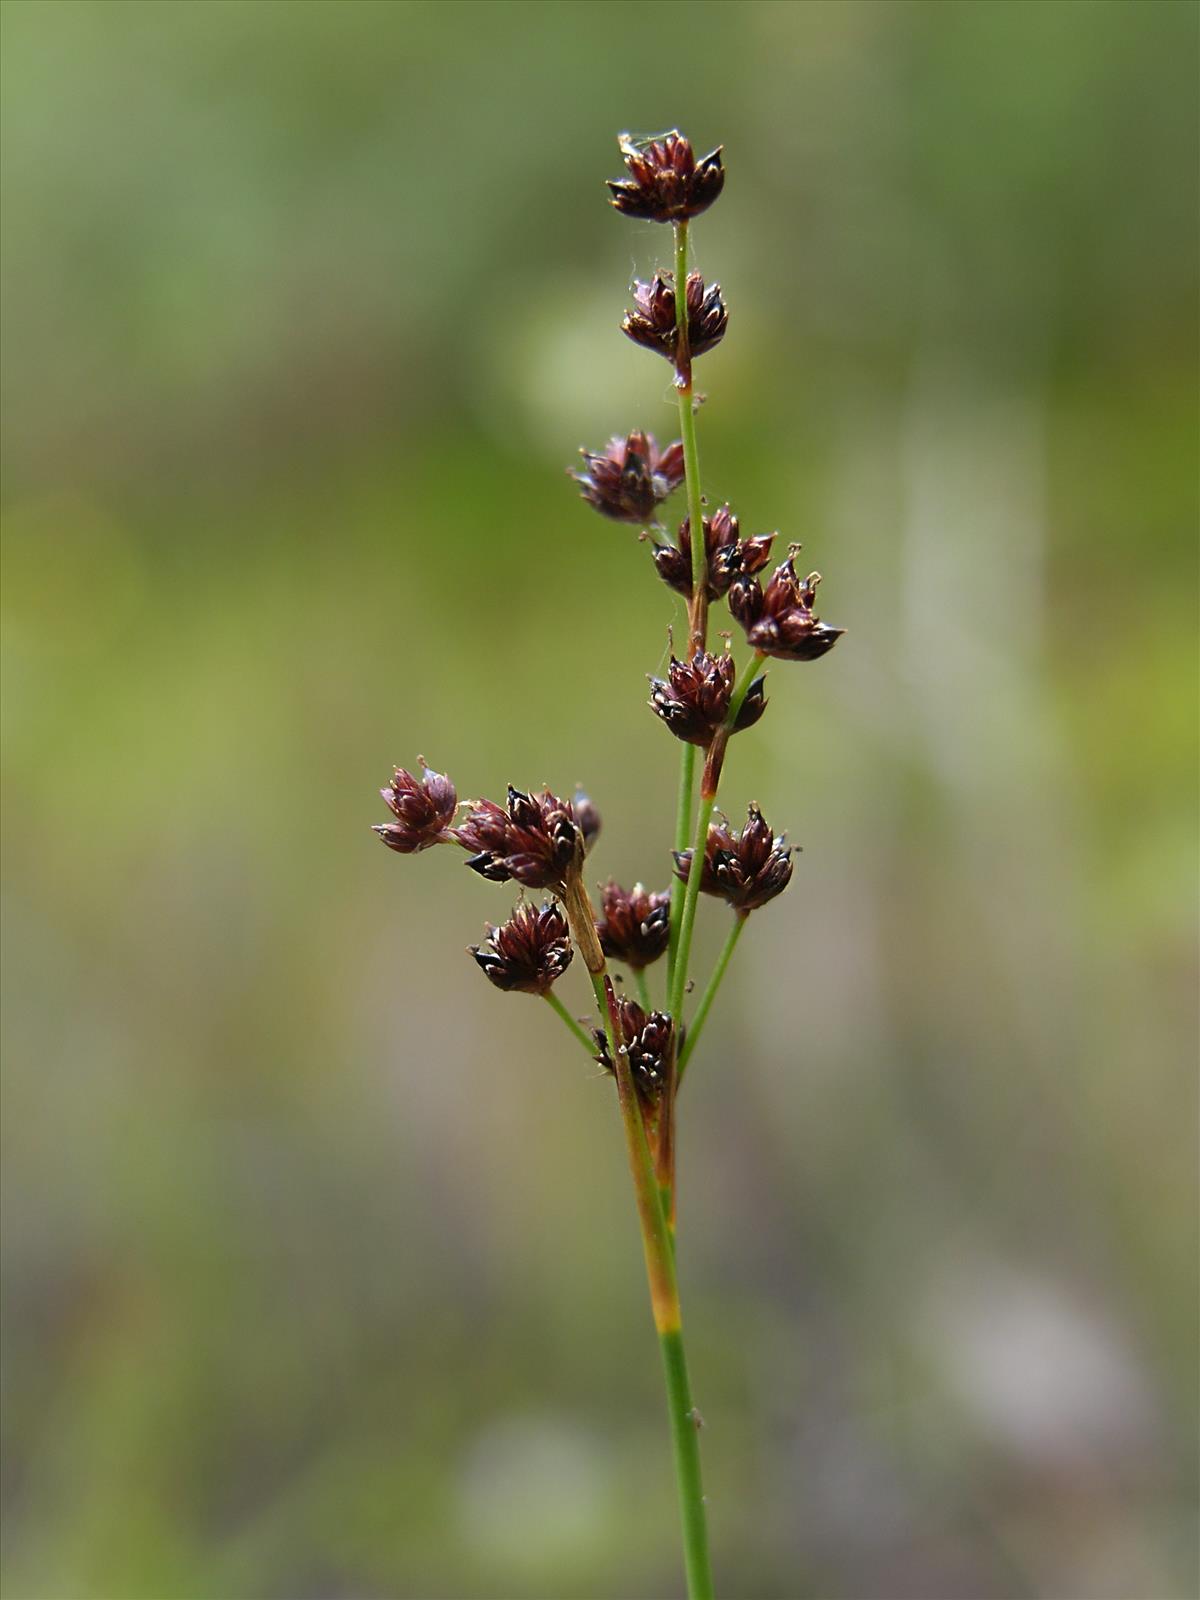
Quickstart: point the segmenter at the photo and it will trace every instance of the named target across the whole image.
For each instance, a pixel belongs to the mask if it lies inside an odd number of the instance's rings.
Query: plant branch
[[[723,947],[688,1031],[686,1039],[678,1061],[677,1084],[681,1083],[688,1062],[701,1034],[711,1008],[748,917],[746,913],[737,913],[734,918],[733,925]]]
[[[596,1059],[596,1045],[582,1026],[572,1017],[563,1003],[551,990],[543,994],[543,999],[561,1019],[569,1030],[582,1045],[591,1059]]]

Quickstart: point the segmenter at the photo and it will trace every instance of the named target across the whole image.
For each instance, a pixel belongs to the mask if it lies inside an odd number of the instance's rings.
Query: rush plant
[[[747,919],[786,889],[794,871],[791,849],[753,804],[740,831],[714,813],[728,741],[764,716],[766,661],[812,662],[829,652],[843,631],[822,623],[813,611],[819,575],[797,576],[796,545],[764,584],[775,532],[745,537],[728,503],[706,514],[699,469],[693,363],[724,338],[729,315],[720,289],[689,269],[689,228],[720,196],[726,177],[720,148],[698,161],[688,140],[675,131],[650,140],[619,139],[627,176],[609,183],[612,206],[625,216],[659,222],[673,229],[673,265],[636,284],[621,328],[633,342],[665,358],[673,369],[680,438],[662,449],[650,434],[636,429],[583,456],[576,478],[585,501],[606,517],[648,535],[656,575],[686,604],[685,653],[651,684],[650,707],[682,747],[670,888],[654,891],[607,882],[597,912],[585,883],[585,864],[601,823],[589,798],[508,788],[504,804],[483,798],[461,806],[451,780],[423,765],[419,776],[400,768],[382,793],[393,819],[375,828],[385,844],[402,855],[452,843],[468,851],[466,865],[486,880],[519,884],[522,897],[508,920],[470,952],[495,987],[539,996],[614,1080],[641,1230],[653,1316],[661,1344],[682,1520],[688,1592],[696,1600],[713,1594],[695,1410],[685,1354],[675,1265],[677,1108],[679,1092]],[[701,895],[724,902],[730,919],[725,944],[689,1018],[686,1014],[694,926]],[[596,1012],[577,1020],[553,990],[577,954],[589,976]],[[710,650],[711,611],[723,604],[743,631],[747,649],[740,668],[728,646]],[[671,539],[661,521],[661,506],[682,486],[687,510]],[[662,1007],[652,1001],[648,969],[666,959]],[[623,973],[631,974],[634,996],[624,992]]]

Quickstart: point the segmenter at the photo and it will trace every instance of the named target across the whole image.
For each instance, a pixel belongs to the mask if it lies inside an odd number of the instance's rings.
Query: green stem
[[[702,1486],[698,1442],[699,1417],[692,1403],[686,1358],[681,1329],[659,1334],[665,1375],[677,1477],[684,1516],[684,1543],[688,1593],[692,1600],[712,1600],[714,1591],[708,1551],[705,1506]]]
[[[630,1166],[639,1211],[652,1309],[662,1352],[682,1529],[689,1600],[713,1600],[714,1593],[708,1549],[706,1506],[703,1493],[696,1412],[692,1403],[683,1338],[673,1244],[653,1166],[628,1062],[623,1052],[612,980],[594,973],[591,980],[606,1022],[606,1035],[615,1073]]]
[[[715,805],[717,784],[725,744],[732,731],[746,696],[763,660],[761,653],[755,653],[745,667],[734,688],[725,722],[714,737],[700,787],[701,795],[682,912],[680,933],[669,1003],[670,1014],[678,1020],[682,1014],[682,1006],[709,825]]]
[[[692,567],[692,598],[689,610],[690,641],[689,656],[705,646],[707,632],[707,556],[703,525],[699,462],[695,418],[691,357],[689,345],[686,289],[688,273],[688,224],[686,220],[675,223],[675,265],[674,278],[677,338],[675,383],[685,466]]]
[[[645,1012],[650,1013],[653,1009],[646,972],[645,968],[636,968],[634,972],[634,980],[639,1002]]]
[[[577,1038],[591,1058],[596,1059],[596,1045],[585,1030],[569,1013],[564,1005],[553,992],[549,990],[542,997],[555,1013],[559,1016],[570,1031]]]
[[[683,851],[687,847],[691,826],[697,746],[685,742],[682,751],[674,846],[675,851]],[[670,936],[667,960],[667,994],[672,990],[674,969],[678,945],[685,885],[677,876],[673,876],[671,885],[670,912]]]
[[[732,956],[747,920],[747,914],[738,913],[720,954],[691,1024],[678,1063],[678,1081],[682,1082],[687,1063],[697,1043]]]
[[[674,225],[677,353],[675,383],[684,458],[692,567],[692,602],[688,608],[688,659],[705,644],[707,629],[707,555],[703,529],[702,498],[688,331],[686,292],[689,236],[686,219]],[[674,848],[681,852],[687,845],[691,825],[695,782],[696,748],[684,743],[681,759]],[[670,932],[667,973],[668,993],[673,992],[674,978],[685,893],[684,884],[675,878],[671,885]]]

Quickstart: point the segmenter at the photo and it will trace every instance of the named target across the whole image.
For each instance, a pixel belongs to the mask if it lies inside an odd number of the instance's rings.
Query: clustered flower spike
[[[660,958],[668,947],[670,932],[670,896],[668,892],[651,893],[639,882],[629,892],[611,879],[602,890],[601,917],[595,922],[603,954],[636,969],[642,969]]]
[[[671,1016],[659,1011],[647,1012],[634,1000],[622,996],[617,1003],[617,1011],[632,1079],[639,1098],[647,1108],[653,1109],[661,1099],[667,1085],[673,1030]],[[604,1033],[598,1029],[595,1036],[598,1047],[597,1061],[609,1071],[613,1070]]]
[[[730,655],[715,656],[698,650],[689,662],[682,662],[671,656],[667,681],[651,678],[651,707],[676,737],[706,749],[728,715],[735,675],[734,661]],[[752,726],[761,718],[766,706],[763,677],[758,677],[750,685],[731,732],[736,733]]]
[[[710,824],[699,888],[701,892],[723,899],[736,911],[744,915],[759,908],[781,893],[788,886],[793,870],[792,853],[784,835],[774,836],[757,805],[751,804],[748,809],[747,821],[739,836],[726,822]],[[674,852],[677,874],[685,882],[690,870],[692,850]]]
[[[636,429],[625,438],[613,437],[601,454],[581,449],[585,470],[570,473],[581,486],[582,498],[604,515],[617,520],[645,526],[655,520],[658,506],[683,482],[685,474],[683,446],[678,440],[660,452],[655,437]]]
[[[718,600],[727,593],[736,578],[759,573],[768,561],[775,533],[741,539],[738,519],[727,504],[703,519],[707,565],[707,595],[710,600]],[[692,559],[690,518],[684,518],[678,530],[676,545],[655,544],[653,555],[659,575],[667,585],[690,600],[692,595]]]
[[[457,807],[457,792],[449,778],[428,768],[422,758],[423,776],[419,779],[405,769],[395,769],[392,783],[379,792],[397,820],[388,823],[373,825],[373,829],[388,847],[402,854],[417,853],[439,843],[453,842],[451,827]]]
[[[759,652],[782,659],[809,661],[817,659],[832,649],[845,630],[823,624],[813,612],[816,589],[821,580],[815,571],[801,581],[794,570],[794,552],[777,568],[765,590],[756,577],[745,575],[736,579],[729,589],[729,609],[745,630],[747,642]]]
[[[572,866],[583,858],[585,847],[583,831],[577,821],[574,806],[545,789],[538,795],[527,794],[509,785],[507,809],[487,799],[474,802],[454,834],[459,843],[473,853],[465,864],[488,880],[500,882],[512,879],[529,888],[561,891]]]
[[[659,271],[649,283],[635,279],[632,290],[635,309],[626,312],[621,325],[623,332],[636,343],[659,353],[678,365],[678,332],[676,322],[675,287],[672,274]],[[688,273],[686,286],[688,354],[693,359],[713,348],[723,338],[729,315],[717,283],[706,288],[700,273]]]
[[[720,146],[697,162],[690,141],[675,130],[657,138],[639,142],[622,133],[618,144],[630,176],[625,180],[608,180],[612,206],[627,216],[667,223],[689,219],[706,210],[721,193],[725,177]]]
[[[555,903],[547,903],[538,908],[528,904],[518,905],[508,920],[498,928],[487,925],[487,937],[483,945],[470,947],[470,952],[491,983],[502,990],[545,995],[570,964],[573,956],[566,919]]]

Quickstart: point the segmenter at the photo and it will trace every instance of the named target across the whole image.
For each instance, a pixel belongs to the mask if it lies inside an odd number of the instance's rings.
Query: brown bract
[[[738,519],[726,503],[710,516],[703,517],[707,567],[707,595],[710,600],[717,600],[726,594],[737,576],[758,574],[769,560],[774,533],[741,539]],[[689,599],[692,595],[692,556],[690,518],[685,518],[678,529],[676,545],[655,545],[653,555],[658,574],[668,586]]]
[[[625,215],[665,223],[686,220],[706,210],[721,193],[725,177],[720,146],[697,162],[690,141],[676,130],[650,140],[636,142],[629,134],[621,134],[618,144],[630,178],[608,181],[612,205]]]
[[[526,904],[517,906],[508,920],[498,928],[487,925],[487,937],[483,945],[470,947],[470,952],[491,982],[502,990],[545,995],[570,964],[573,954],[566,920],[556,904],[551,903],[536,907]]]
[[[483,877],[492,881],[515,880],[528,888],[562,890],[569,870],[584,854],[583,834],[577,823],[573,805],[545,789],[538,795],[527,794],[509,785],[507,809],[487,800],[475,801],[453,836],[472,853],[466,864]]]
[[[632,291],[635,309],[626,312],[621,330],[636,343],[659,353],[678,365],[678,332],[676,324],[675,288],[672,274],[659,271],[649,283],[635,279]],[[689,273],[686,290],[689,357],[694,359],[718,344],[726,331],[728,314],[718,283],[706,287],[700,273]]]
[[[583,499],[603,514],[616,520],[645,525],[655,520],[658,505],[683,482],[685,471],[682,442],[676,441],[660,452],[653,435],[636,430],[624,437],[613,437],[601,454],[581,449],[585,470],[571,474],[580,485]]]
[[[729,589],[729,610],[744,628],[747,641],[757,651],[776,658],[805,661],[817,660],[834,646],[845,630],[823,624],[813,611],[816,589],[821,580],[819,573],[811,573],[801,581],[796,575],[793,556],[776,569],[765,591],[757,577],[743,576],[736,579]]]
[[[635,969],[642,969],[657,960],[667,949],[670,933],[670,896],[668,892],[650,893],[640,882],[628,891],[611,879],[602,890],[601,916],[595,924],[604,954]]]
[[[677,738],[705,749],[728,716],[735,675],[734,661],[729,655],[716,656],[698,650],[690,661],[682,662],[672,656],[666,681],[651,678],[651,707]],[[744,699],[732,731],[737,732],[754,725],[765,711],[764,679],[760,677],[753,681]]]
[[[747,822],[740,834],[733,831],[726,820],[709,826],[700,885],[701,892],[723,899],[739,913],[746,914],[764,905],[787,887],[793,872],[792,853],[784,835],[774,836],[758,807],[752,803],[748,809]],[[692,851],[674,852],[677,875],[686,882],[690,870]]]
[[[457,806],[456,788],[449,778],[423,765],[423,774],[419,779],[405,769],[395,769],[393,783],[379,791],[396,819],[388,823],[373,825],[373,829],[388,847],[402,854],[417,853],[439,843],[450,842],[454,839],[450,828]]]

